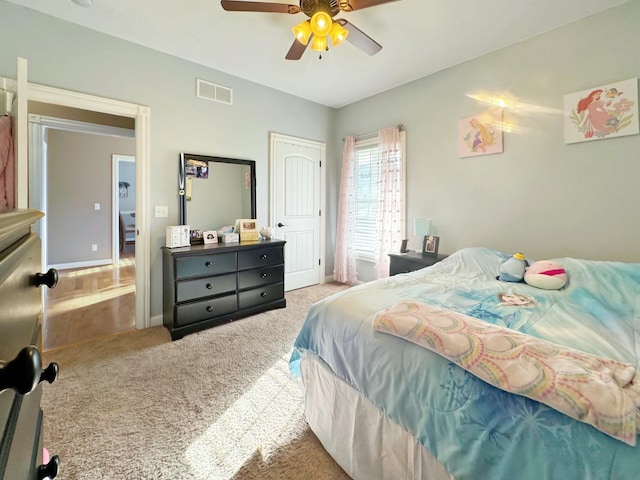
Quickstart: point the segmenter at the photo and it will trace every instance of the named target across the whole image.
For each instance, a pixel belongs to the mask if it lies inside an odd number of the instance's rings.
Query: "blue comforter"
[[[640,264],[588,261],[569,258],[554,259],[565,267],[570,280],[563,289],[555,291],[541,290],[523,283],[505,283],[495,279],[500,265],[510,255],[484,248],[462,249],[430,268],[357,286],[318,302],[311,308],[295,343],[290,365],[293,375],[299,375],[299,362],[306,349],[323,358],[336,375],[352,386],[422,443],[457,480],[502,479],[540,480],[560,478],[574,480],[627,480],[640,478],[640,444],[633,447],[616,440],[588,425],[572,419],[536,401],[508,393],[491,386],[433,352],[399,338],[372,330],[371,315],[404,299],[413,299],[470,315],[480,319],[586,352],[638,366],[640,347]],[[501,299],[505,293],[529,297],[526,307],[507,304]]]

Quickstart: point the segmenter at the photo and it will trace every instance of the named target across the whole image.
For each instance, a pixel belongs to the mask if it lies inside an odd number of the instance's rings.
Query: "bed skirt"
[[[305,391],[305,411],[307,422],[326,450],[347,474],[356,480],[390,479],[399,480],[406,479],[453,480],[453,478],[428,450],[404,429],[392,421],[355,389],[338,378],[321,358],[305,350],[300,366],[302,380]]]

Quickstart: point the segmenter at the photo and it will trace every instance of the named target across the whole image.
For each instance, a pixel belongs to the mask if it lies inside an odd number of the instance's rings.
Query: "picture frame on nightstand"
[[[429,235],[424,237],[423,241],[422,254],[424,256],[438,256],[439,237],[437,236]]]

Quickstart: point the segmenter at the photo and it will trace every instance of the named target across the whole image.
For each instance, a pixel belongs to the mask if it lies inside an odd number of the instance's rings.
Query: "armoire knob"
[[[50,460],[46,465],[41,465],[38,467],[37,476],[38,480],[50,479],[52,480],[56,478],[59,472],[60,464],[59,455],[53,455]]]
[[[51,362],[44,370],[43,368],[40,378],[39,383],[46,381],[51,384],[57,380],[59,372],[59,365],[55,362]]]
[[[44,284],[49,288],[53,288],[57,285],[58,279],[58,273],[56,269],[51,268],[45,274],[41,273],[35,273],[35,282],[38,287]]]
[[[23,348],[13,360],[0,365],[0,391],[10,388],[23,395],[29,393],[35,389],[39,382],[41,377],[41,356],[39,350],[34,346],[28,346]]]

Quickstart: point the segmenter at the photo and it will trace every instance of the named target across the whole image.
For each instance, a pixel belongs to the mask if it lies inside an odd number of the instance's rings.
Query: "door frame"
[[[150,311],[150,240],[149,223],[150,149],[150,108],[146,106],[31,83],[27,83],[27,100],[87,110],[135,119],[136,167],[136,231],[135,260],[136,264],[135,325],[137,329],[147,328],[151,326]],[[28,178],[18,177],[18,192],[28,192]],[[25,158],[18,160],[17,171],[28,170],[28,158],[25,154]]]
[[[292,143],[305,147],[313,147],[320,149],[320,211],[319,234],[319,255],[321,264],[318,270],[318,283],[321,284],[325,283],[326,276],[324,272],[326,268],[326,202],[326,143],[274,132],[270,132],[269,181],[269,217],[268,224],[275,232],[276,210],[276,200],[275,189],[277,174],[276,170],[277,162],[275,157],[276,151],[276,142],[281,141]]]
[[[119,193],[120,167],[119,169],[120,162],[124,162],[135,163],[135,156],[117,154],[113,154],[112,157],[112,263],[117,264],[120,258],[119,239],[120,232],[119,227],[120,198]]]

